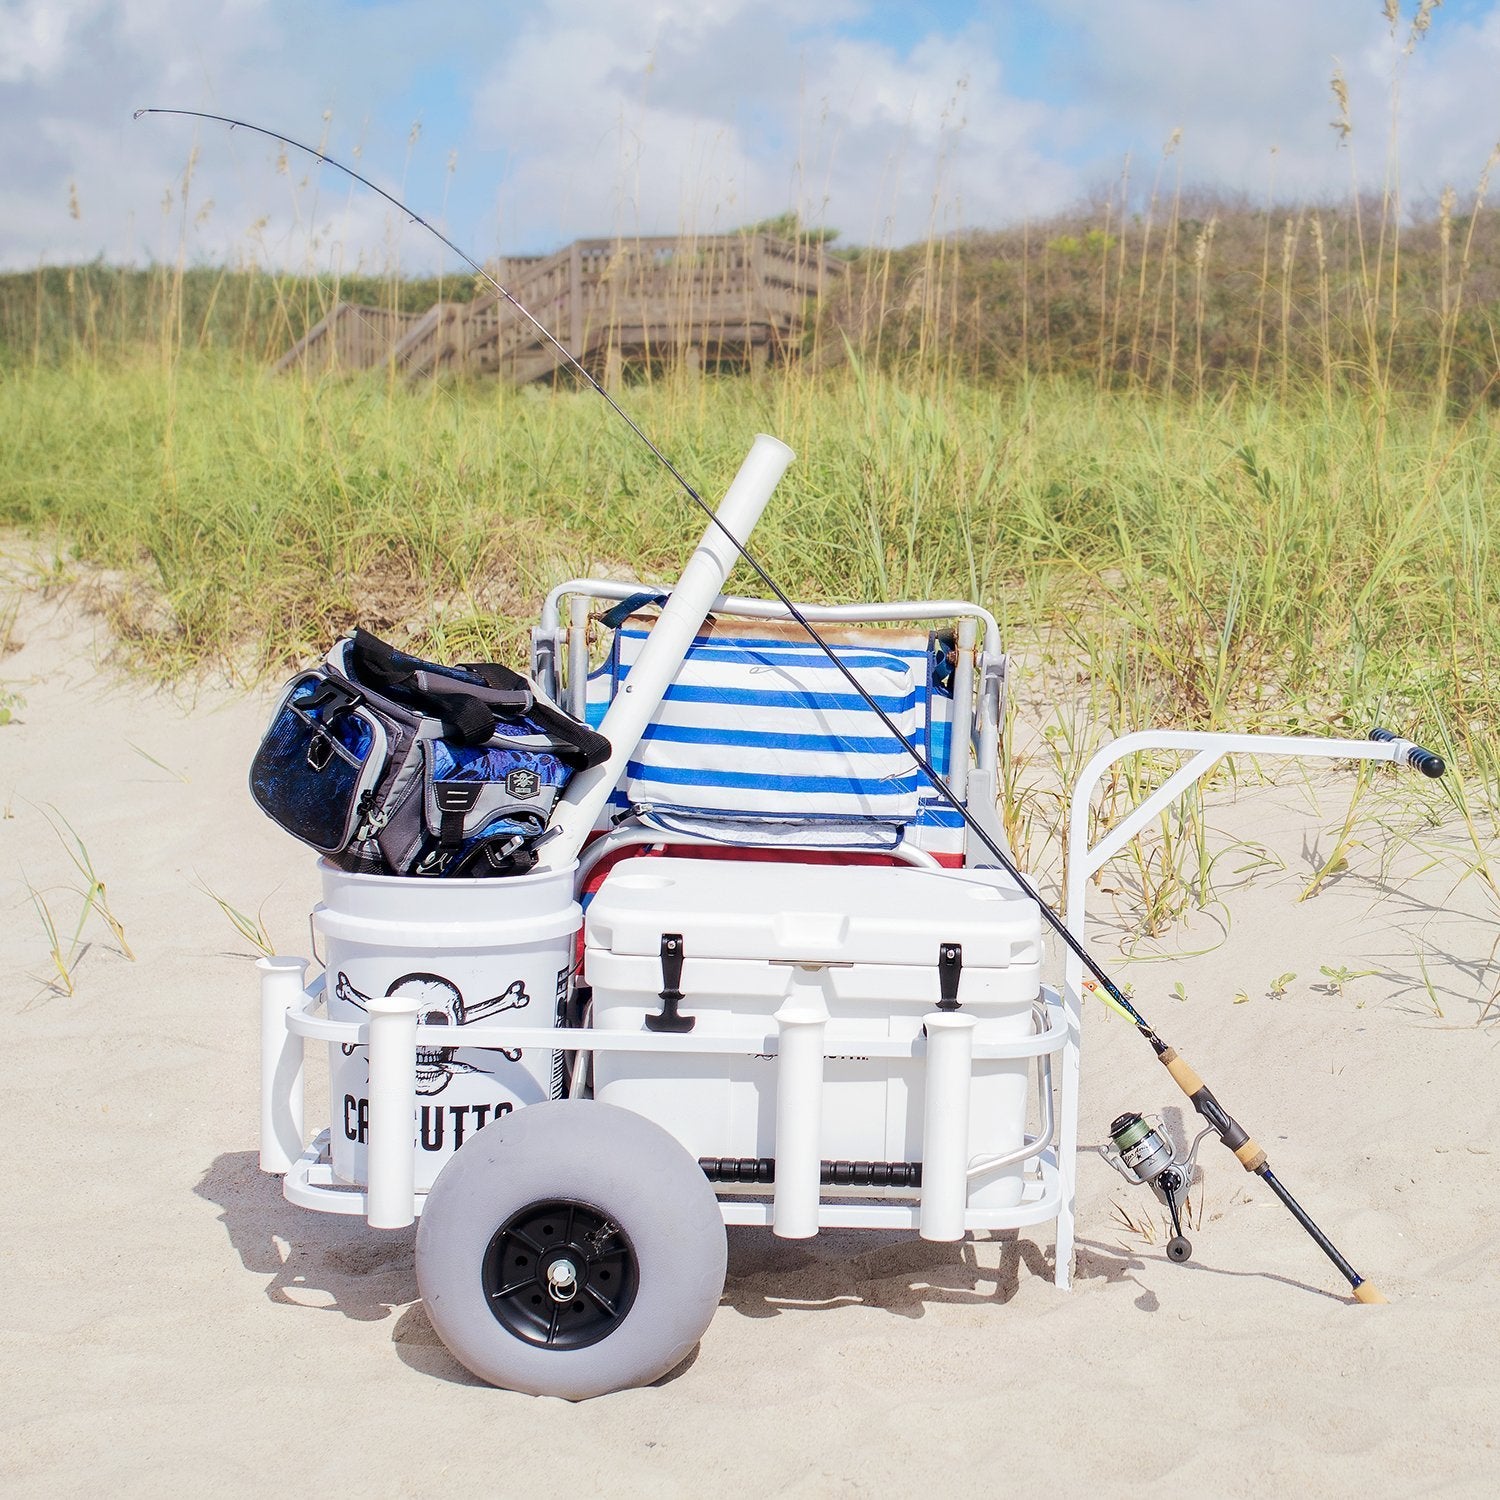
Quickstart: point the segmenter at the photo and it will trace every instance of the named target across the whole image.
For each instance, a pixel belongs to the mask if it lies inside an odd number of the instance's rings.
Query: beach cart
[[[396,1229],[421,1214],[417,1274],[433,1325],[464,1364],[496,1384],[575,1398],[654,1379],[696,1344],[720,1300],[728,1225],[762,1225],[797,1239],[829,1226],[908,1229],[938,1241],[1071,1216],[1072,1174],[1060,1166],[1056,1124],[1076,1113],[1076,1079],[1059,1092],[1054,1066],[1071,1033],[1061,996],[1040,984],[1042,941],[1036,905],[976,856],[964,828],[848,699],[775,603],[719,596],[577,861],[562,869],[491,882],[400,879],[323,868],[323,901],[313,915],[323,969],[309,984],[304,959],[263,959],[263,1168],[283,1174],[290,1201]],[[993,809],[1005,663],[995,619],[970,603],[936,602],[807,610],[1002,839]],[[534,636],[534,679],[594,723],[625,687],[653,622],[634,585],[577,579],[552,591]],[[307,1041],[331,1051],[331,1123],[305,1145],[300,1078]],[[588,634],[608,630],[604,666],[590,670]]]
[[[417,1220],[416,1278],[433,1327],[464,1366],[500,1387],[578,1399],[658,1379],[691,1352],[720,1302],[729,1226],[761,1226],[789,1239],[835,1228],[913,1231],[932,1241],[1054,1224],[1056,1285],[1068,1287],[1073,1248],[1080,1036],[1086,973],[1070,953],[1061,991],[1042,983],[1042,912],[985,846],[1007,847],[995,811],[1007,664],[994,616],[962,600],[800,607],[838,661],[813,648],[782,602],[720,594],[731,561],[710,530],[676,588],[653,593],[610,579],[572,579],[550,592],[532,637],[532,679],[552,700],[607,731],[617,753],[569,807],[552,861],[501,880],[439,880],[351,873],[325,861],[313,928],[320,973],[299,957],[262,959],[261,1163],[295,1204],[397,1230]],[[1082,935],[1090,875],[1228,753],[1396,760],[1403,744],[1161,732],[1117,740],[1087,766],[1073,795],[1067,927]],[[1192,752],[1183,768],[1091,848],[1089,795],[1112,761],[1150,747]],[[330,1054],[330,1122],[307,1138],[302,1078],[309,1041]],[[940,773],[967,818],[923,776],[890,727]],[[755,516],[733,515],[734,488],[719,511],[743,537]],[[1167,1157],[1137,1175],[1161,1188]]]

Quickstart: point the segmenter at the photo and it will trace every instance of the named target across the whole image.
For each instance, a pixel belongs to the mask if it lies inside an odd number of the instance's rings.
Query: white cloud
[[[1014,14],[978,4],[968,28],[894,44],[879,39],[888,13],[864,0],[519,0],[504,5],[461,0],[0,0],[0,266],[106,257],[268,258],[282,264],[432,267],[441,251],[381,201],[302,159],[279,173],[275,148],[242,132],[159,120],[131,123],[131,108],[154,103],[233,112],[314,141],[327,128],[333,151],[396,190],[409,157],[411,201],[425,210],[448,194],[453,238],[482,257],[501,249],[547,249],[580,234],[719,229],[794,208],[858,241],[909,241],[935,226],[1000,224],[1064,207],[1133,152],[1138,185],[1173,127],[1185,128],[1179,159],[1186,179],[1264,193],[1274,145],[1278,189],[1295,196],[1346,192],[1352,160],[1368,182],[1383,176],[1391,80],[1400,58],[1374,0],[1035,0],[1030,23],[1053,28],[1051,77],[1021,76]],[[1500,0],[1444,8],[1401,72],[1401,147],[1407,198],[1471,186],[1500,129]],[[1328,78],[1342,57],[1355,111],[1352,153],[1337,148]],[[202,147],[184,215],[180,184],[195,141]],[[405,126],[420,111],[430,122],[419,148],[409,152]],[[442,164],[455,147],[461,163],[450,183]]]
[[[1048,143],[1073,126],[1070,112],[1023,101],[1008,91],[1000,63],[982,36],[928,37],[904,56],[880,42],[842,35],[828,24],[852,7],[728,0],[709,8],[679,0],[661,0],[645,14],[595,0],[561,4],[551,0],[490,69],[475,99],[476,130],[488,144],[513,150],[502,198],[502,225],[525,240],[547,224],[554,238],[619,229],[671,232],[684,224],[707,231],[796,208],[812,221],[834,225],[856,240],[911,239],[932,223],[978,222],[1056,207],[1077,192],[1077,176]]]
[[[56,75],[66,58],[70,38],[99,11],[104,0],[10,0],[0,11],[0,83],[10,84],[30,80],[45,80]]]
[[[351,155],[371,130],[364,111],[396,94],[409,74],[454,33],[451,0],[409,0],[379,9],[293,5],[263,0],[37,0],[5,14],[5,33],[33,35],[31,8],[64,16],[46,47],[32,46],[18,84],[0,91],[0,132],[10,146],[0,163],[0,267],[104,257],[111,259],[248,259],[298,267],[310,264],[381,270],[397,251],[405,221],[381,202],[293,153],[286,172],[277,171],[277,148],[261,139],[204,122],[132,117],[133,109],[152,104],[236,113],[317,143],[326,107],[349,100],[351,119],[335,119],[342,154]],[[399,166],[402,147],[381,139],[380,155]],[[196,149],[196,163],[184,212],[183,179]],[[411,45],[392,45],[396,37],[410,34]],[[69,214],[74,193],[79,217]]]
[[[1480,24],[1440,10],[1408,59],[1402,56],[1415,6],[1408,0],[1394,39],[1376,0],[1258,0],[1253,4],[1213,0],[1113,0],[1107,7],[1084,0],[1047,0],[1050,12],[1077,30],[1068,83],[1094,114],[1099,135],[1110,140],[1116,161],[1133,149],[1138,163],[1155,157],[1172,128],[1182,126],[1181,165],[1186,180],[1222,184],[1261,196],[1274,172],[1277,192],[1288,197],[1337,195],[1348,190],[1353,172],[1366,187],[1385,181],[1393,86],[1399,85],[1400,157],[1408,184],[1437,168],[1436,177],[1473,180],[1500,129],[1500,6],[1492,5]],[[1331,123],[1339,112],[1329,84],[1336,66],[1341,68],[1349,90],[1353,132],[1343,149]]]

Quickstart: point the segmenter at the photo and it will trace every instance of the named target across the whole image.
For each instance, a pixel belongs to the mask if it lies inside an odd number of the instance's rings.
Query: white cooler
[[[915,1039],[941,998],[939,956],[944,946],[962,949],[956,997],[963,1012],[975,1019],[975,1043],[1016,1040],[1033,1034],[1042,950],[1039,910],[998,871],[930,871],[925,869],[638,857],[611,870],[586,911],[585,977],[592,986],[595,1027],[641,1033],[647,1015],[661,1012],[663,938],[682,936],[681,1010],[699,1035],[777,1034],[773,1016],[796,986],[803,997],[815,986],[828,1010],[819,1153],[824,1162],[911,1163],[922,1161],[924,1070],[921,1059],[862,1058],[862,1038]],[[661,1123],[697,1157],[742,1160],[775,1156],[777,1063],[770,1057],[599,1051],[594,1058],[595,1096]],[[975,1061],[969,1098],[969,1159],[1004,1155],[1022,1147],[1028,1106],[1028,1059]],[[1006,1207],[1021,1201],[1023,1167],[1018,1163],[974,1178],[968,1198],[973,1208]]]

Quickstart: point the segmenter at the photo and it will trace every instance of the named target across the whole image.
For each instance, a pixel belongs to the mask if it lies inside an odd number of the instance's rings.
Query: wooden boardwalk
[[[613,384],[627,365],[753,368],[769,359],[785,359],[798,349],[811,304],[846,268],[818,245],[794,243],[764,233],[706,237],[578,241],[548,257],[506,263],[497,279],[599,379]],[[446,373],[497,376],[521,384],[553,376],[566,361],[526,316],[491,291],[465,303],[441,302],[424,313],[404,313],[341,302],[278,362],[275,369],[366,369],[390,362],[403,376],[414,380]]]

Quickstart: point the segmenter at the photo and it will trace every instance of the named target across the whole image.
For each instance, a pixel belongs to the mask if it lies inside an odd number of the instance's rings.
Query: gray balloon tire
[[[719,1304],[727,1268],[727,1237],[715,1193],[695,1160],[668,1131],[632,1111],[593,1101],[569,1100],[528,1105],[488,1125],[461,1148],[440,1172],[423,1206],[416,1241],[416,1277],[429,1319],[448,1350],[474,1375],[504,1389],[576,1400],[647,1384],[674,1369],[695,1348]],[[484,1254],[496,1230],[519,1209],[546,1199],[572,1199],[603,1212],[620,1226],[636,1254],[638,1284],[634,1301],[616,1329],[598,1343],[575,1349],[550,1349],[525,1342],[492,1315],[481,1283]]]

